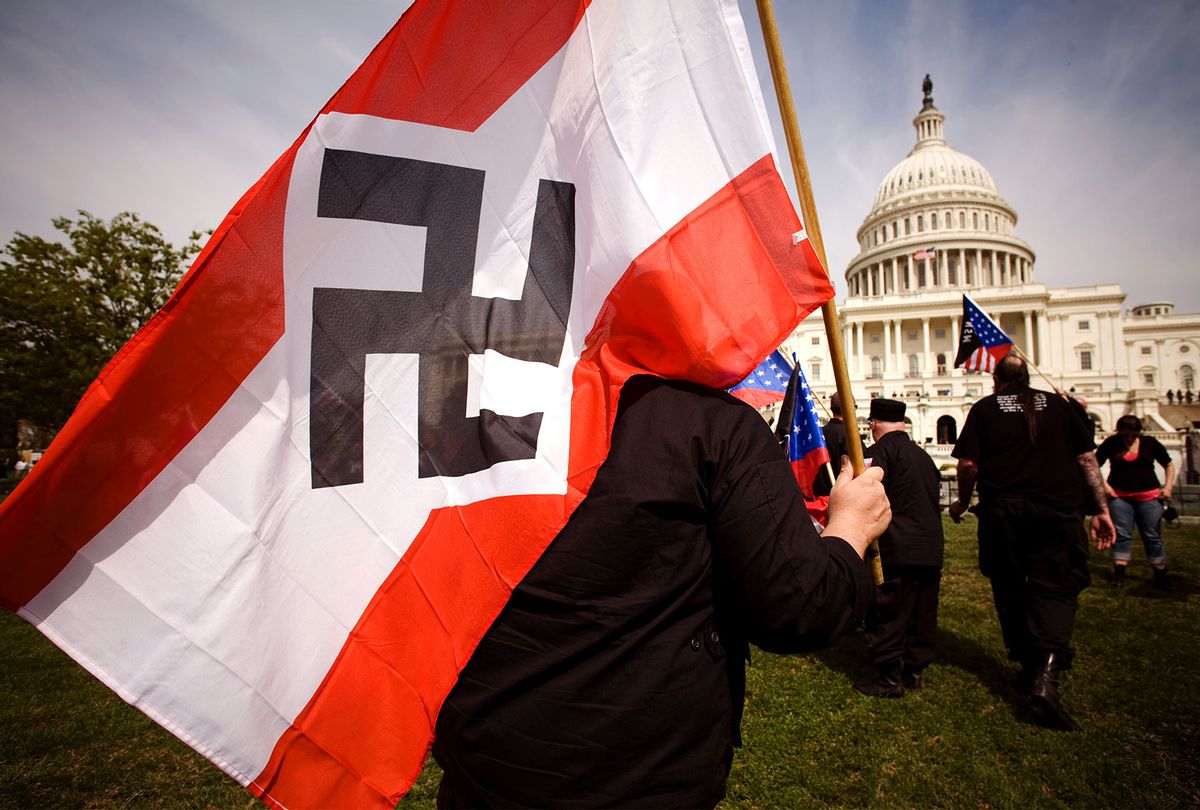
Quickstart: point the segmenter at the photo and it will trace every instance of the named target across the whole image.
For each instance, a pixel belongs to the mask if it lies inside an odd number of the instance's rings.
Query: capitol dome
[[[943,115],[933,110],[937,117],[928,116],[932,125],[929,130],[938,132],[939,136],[930,135],[920,139],[908,156],[889,171],[876,192],[872,213],[908,194],[918,193],[934,188],[958,187],[962,194],[984,194],[999,198],[995,183],[986,169],[976,160],[948,146],[940,136]]]
[[[1016,212],[999,193],[993,177],[979,161],[951,147],[944,138],[945,117],[933,104],[931,80],[925,77],[923,106],[913,121],[917,139],[911,151],[885,175],[876,192],[873,204],[857,233],[860,251],[846,271],[850,299],[923,292],[941,289],[970,289],[1031,283],[1034,254],[1027,244],[1015,236]]]

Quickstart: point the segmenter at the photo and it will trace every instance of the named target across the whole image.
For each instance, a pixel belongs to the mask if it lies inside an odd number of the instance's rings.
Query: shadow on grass
[[[1024,723],[1039,724],[1026,694],[1013,684],[1006,681],[1003,674],[1004,668],[1012,665],[1008,662],[1000,660],[974,640],[940,627],[937,638],[938,652],[937,660],[942,666],[957,668],[975,677],[992,695],[1008,704],[1014,720]]]
[[[937,655],[932,666],[959,670],[973,677],[991,694],[1009,706],[1013,719],[1018,722],[1039,725],[1038,721],[1027,695],[1006,680],[1001,671],[1010,664],[996,658],[992,652],[974,640],[940,626],[937,635]],[[840,640],[833,646],[814,654],[826,667],[842,674],[851,682],[871,679],[877,673],[870,662],[868,637],[861,628]]]
[[[1192,595],[1200,593],[1200,589],[1192,578],[1172,572],[1168,560],[1168,578],[1171,586],[1169,590],[1160,589],[1155,586],[1151,567],[1143,562],[1134,561],[1127,567],[1125,587],[1118,591],[1111,588],[1112,566],[1104,562],[1097,561],[1093,558],[1089,566],[1092,582],[1090,587],[1094,589],[1102,589],[1116,596],[1154,600],[1170,600],[1184,602]]]

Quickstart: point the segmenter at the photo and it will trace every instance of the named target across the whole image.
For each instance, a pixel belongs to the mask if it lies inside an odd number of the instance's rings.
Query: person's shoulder
[[[987,411],[997,409],[997,395],[993,393],[983,396],[974,402],[968,412],[968,417],[973,413],[978,414]]]
[[[1141,438],[1147,445],[1148,449],[1154,452],[1167,452],[1165,445],[1155,437],[1144,434],[1142,434]]]
[[[757,416],[757,412],[748,404],[724,391],[688,381],[664,378],[651,375],[636,375],[628,380],[621,389],[619,410],[626,413],[632,410],[673,410],[679,413],[698,411],[729,414],[736,417],[751,415]]]

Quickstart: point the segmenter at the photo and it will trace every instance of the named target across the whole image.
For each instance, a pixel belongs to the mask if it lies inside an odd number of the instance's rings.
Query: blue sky
[[[1037,253],[1036,279],[1052,286],[1120,282],[1130,305],[1151,300],[1173,300],[1182,311],[1200,311],[1200,86],[1200,2],[948,2],[775,1],[830,264],[837,282],[857,251],[855,236],[881,178],[914,144],[911,119],[921,107],[920,79],[929,72],[950,145],[984,163],[1019,216],[1017,232]],[[0,143],[0,239],[18,230],[49,235],[51,218],[83,208],[106,217],[123,210],[137,211],[177,242],[191,229],[214,227],[240,195],[290,143],[406,7],[408,2],[240,0],[7,0],[0,22]],[[741,0],[771,113],[777,121],[753,0]]]

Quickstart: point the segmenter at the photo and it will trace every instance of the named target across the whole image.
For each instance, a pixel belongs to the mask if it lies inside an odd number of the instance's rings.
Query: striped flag
[[[817,411],[815,398],[808,385],[798,361],[792,368],[787,394],[784,399],[776,429],[776,435],[784,446],[798,483],[806,501],[814,500],[813,481],[823,465],[830,461]]]
[[[996,363],[1011,351],[1012,341],[968,296],[963,295],[963,317],[960,338],[960,344],[954,366],[980,372],[991,373],[995,370]]]
[[[911,257],[915,260],[927,260],[936,258],[936,248],[931,246],[914,252]]]
[[[765,358],[746,378],[730,389],[729,393],[756,408],[761,408],[778,402],[784,398],[791,374],[791,365],[778,349]]]
[[[223,221],[169,302],[102,372],[38,466],[0,507],[0,603],[25,617],[110,687],[201,752],[271,806],[393,807],[420,771],[442,701],[510,593],[581,502],[606,454],[622,384],[642,372],[724,388],[739,380],[833,292],[809,243],[790,240],[801,227],[778,173],[771,133],[736,0],[646,0],[636,3],[530,0],[512,4],[419,0]]]

